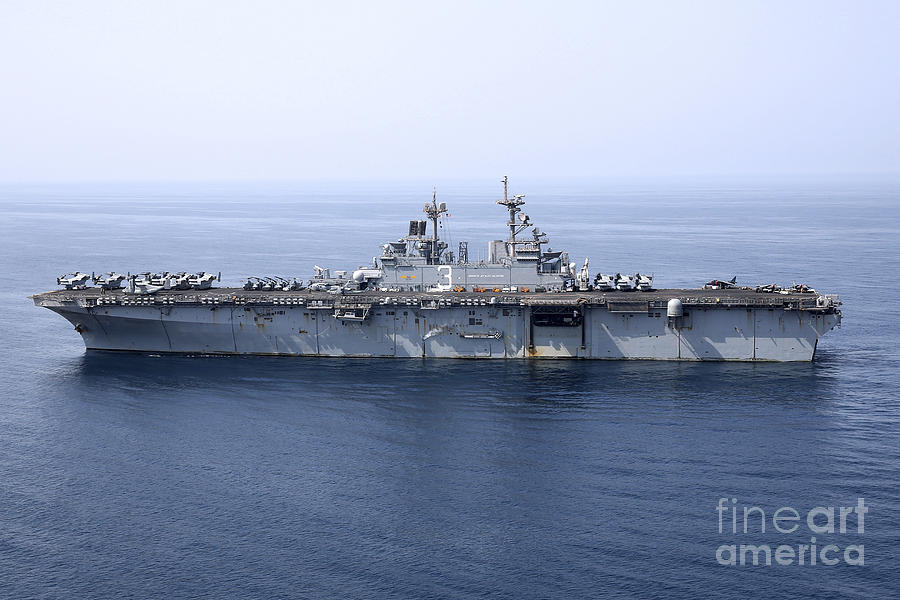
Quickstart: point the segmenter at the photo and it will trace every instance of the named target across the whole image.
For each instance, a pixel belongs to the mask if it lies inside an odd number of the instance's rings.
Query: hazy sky
[[[900,173],[900,1],[640,2],[449,2],[88,1],[0,1],[0,181],[383,178],[459,177],[506,174],[603,176],[737,174]]]

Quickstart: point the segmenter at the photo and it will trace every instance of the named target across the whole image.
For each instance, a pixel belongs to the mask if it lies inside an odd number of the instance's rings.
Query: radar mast
[[[449,212],[444,202],[438,204],[436,201],[436,188],[434,188],[432,202],[425,204],[424,211],[426,215],[432,222],[432,236],[429,242],[431,247],[428,256],[428,260],[429,264],[440,264],[441,253],[447,245],[439,241],[438,230],[438,220],[444,214]]]
[[[504,176],[502,182],[504,186],[504,196],[502,200],[498,200],[497,203],[506,207],[509,213],[509,220],[507,224],[509,228],[509,238],[507,242],[509,249],[508,253],[510,257],[516,257],[516,245],[523,243],[516,240],[516,235],[528,227],[533,226],[529,216],[526,214],[516,215],[523,210],[519,207],[524,204],[524,194],[518,194],[509,199],[508,190],[508,176]]]

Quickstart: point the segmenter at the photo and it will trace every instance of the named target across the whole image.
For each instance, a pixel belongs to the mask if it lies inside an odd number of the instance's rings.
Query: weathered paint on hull
[[[839,323],[841,314],[767,308],[725,307],[698,308],[677,322],[666,318],[665,311],[615,312],[603,307],[586,306],[577,326],[538,325],[532,318],[532,307],[467,306],[430,309],[398,306],[378,307],[363,321],[339,319],[329,310],[317,310],[304,306],[88,306],[47,306],[74,324],[88,349],[162,353],[268,355],[342,357],[413,357],[522,359],[576,358],[621,360],[812,361],[818,338]]]

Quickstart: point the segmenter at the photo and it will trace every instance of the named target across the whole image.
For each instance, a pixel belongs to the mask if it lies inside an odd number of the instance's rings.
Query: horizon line
[[[829,173],[801,172],[734,173],[636,174],[578,174],[518,175],[511,171],[500,175],[473,174],[465,175],[439,175],[435,174],[403,176],[394,175],[350,176],[244,178],[240,177],[152,178],[121,178],[47,179],[43,180],[29,179],[0,179],[0,185],[109,185],[126,184],[149,185],[192,184],[299,184],[322,183],[364,183],[379,182],[390,183],[438,181],[469,182],[498,178],[510,173],[510,178],[558,182],[563,180],[584,181],[682,181],[695,180],[699,183],[707,181],[731,181],[749,182],[753,180],[791,180],[804,181],[817,179],[830,181],[841,180],[853,181],[868,180],[881,182],[892,181],[900,182],[900,172],[849,172]]]

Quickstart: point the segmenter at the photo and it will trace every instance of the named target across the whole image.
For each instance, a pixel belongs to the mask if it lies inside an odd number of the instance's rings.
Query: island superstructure
[[[424,208],[425,219],[410,220],[406,236],[384,243],[370,265],[335,271],[317,266],[309,281],[276,277],[252,277],[242,287],[212,287],[219,277],[209,273],[161,273],[88,275],[78,272],[57,279],[64,289],[33,295],[34,304],[53,310],[73,324],[88,349],[156,353],[286,355],[293,356],[483,358],[530,359],[549,358],[764,361],[813,361],[819,338],[841,322],[840,300],[835,295],[821,294],[805,285],[740,287],[734,281],[713,281],[697,289],[654,289],[651,275],[590,273],[587,258],[579,269],[566,252],[550,249],[548,235],[535,226],[524,210],[524,196],[508,194],[508,181],[504,177],[504,196],[496,202],[507,210],[506,239],[489,242],[487,260],[470,260],[466,241],[451,250],[438,232],[448,207],[433,196]]]

